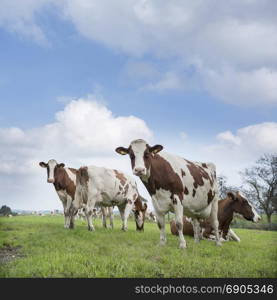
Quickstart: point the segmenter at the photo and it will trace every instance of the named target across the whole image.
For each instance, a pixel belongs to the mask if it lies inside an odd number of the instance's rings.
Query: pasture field
[[[222,247],[216,247],[214,242],[208,241],[202,241],[196,245],[191,237],[186,237],[189,249],[183,250],[178,249],[178,238],[170,234],[169,224],[167,224],[168,241],[166,246],[162,247],[158,245],[159,231],[156,224],[145,222],[145,232],[135,232],[135,222],[129,219],[128,226],[128,232],[121,232],[121,223],[120,219],[115,219],[115,226],[114,230],[102,228],[101,220],[97,219],[94,223],[96,228],[95,232],[87,231],[86,221],[77,220],[75,230],[67,230],[63,228],[63,216],[20,216],[12,218],[0,217],[0,277],[23,277],[34,278],[55,277],[91,278],[100,277],[108,278],[115,277],[119,278],[130,277],[164,277],[171,278],[180,277],[184,278],[227,277],[239,277],[272,278],[277,277],[277,232],[240,229],[234,230],[241,237],[241,243],[233,242],[225,242]]]

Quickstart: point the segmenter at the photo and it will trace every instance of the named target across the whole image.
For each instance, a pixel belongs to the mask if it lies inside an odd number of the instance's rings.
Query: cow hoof
[[[162,247],[166,245],[166,241],[160,241],[159,244],[159,246],[163,246]]]
[[[187,248],[186,244],[180,244],[179,248],[182,249],[186,249]]]

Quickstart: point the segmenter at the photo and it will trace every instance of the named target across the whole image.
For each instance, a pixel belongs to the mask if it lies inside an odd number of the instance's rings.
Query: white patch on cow
[[[138,140],[131,143],[131,146],[135,156],[135,161],[133,170],[132,170],[135,175],[136,175],[136,170],[140,170],[145,172],[143,172],[143,177],[145,177],[146,175],[147,179],[149,176],[147,176],[148,174],[146,173],[147,171],[145,167],[144,158],[143,160],[144,153],[147,147],[146,144],[146,142],[141,140]]]
[[[57,164],[56,160],[49,160],[48,164],[49,168],[49,175],[48,180],[52,180],[54,183],[54,170]]]
[[[244,219],[244,216],[242,214],[238,213],[234,213],[234,217],[236,217],[240,219]]]
[[[75,185],[76,183],[76,176],[72,171],[71,172],[69,168],[65,168],[65,170],[70,179],[74,182]]]
[[[260,215],[259,215],[251,203],[248,201],[248,202],[251,207],[253,214],[254,214],[253,221],[254,222],[256,223],[260,221],[261,219]]]

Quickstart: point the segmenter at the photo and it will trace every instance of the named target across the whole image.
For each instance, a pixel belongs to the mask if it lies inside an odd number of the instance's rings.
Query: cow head
[[[136,230],[139,231],[143,231],[144,229],[145,214],[147,209],[147,205],[145,202],[142,206],[142,202],[139,200],[138,199],[135,203],[134,213],[136,224]]]
[[[243,196],[240,192],[233,193],[231,192],[227,194],[227,195],[230,200],[233,201],[233,205],[235,213],[236,213],[243,216],[245,219],[256,223],[257,222],[261,220],[261,218],[255,209],[252,205],[246,198],[247,197]]]
[[[57,169],[62,168],[66,165],[62,163],[60,164],[57,163],[56,160],[53,159],[48,161],[48,163],[42,162],[39,163],[39,164],[42,168],[46,168],[47,170],[47,182],[50,183],[55,183],[55,174],[57,170]]]
[[[122,155],[124,155],[129,154],[131,161],[132,170],[134,175],[141,177],[149,177],[150,175],[150,171],[151,159],[156,153],[160,152],[163,148],[164,147],[160,145],[156,145],[152,147],[147,144],[144,140],[140,139],[134,141],[130,144],[129,148],[119,147],[116,150],[116,152]]]

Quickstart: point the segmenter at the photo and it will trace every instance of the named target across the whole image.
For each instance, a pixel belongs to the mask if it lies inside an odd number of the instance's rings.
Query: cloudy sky
[[[273,0],[190,1],[178,0],[0,0],[0,184],[1,192],[0,203],[19,209],[60,209],[61,205],[51,185],[46,183],[46,172],[38,166],[38,161],[47,161],[52,158],[69,166],[76,167],[87,164],[116,168],[131,173],[130,163],[127,157],[122,157],[113,152],[116,146],[127,146],[132,139],[143,138],[152,144],[159,143],[167,150],[192,160],[215,162],[218,172],[227,176],[230,184],[241,184],[241,179],[237,172],[250,165],[263,153],[277,153],[277,2]],[[149,199],[144,187],[139,183],[140,192]]]

